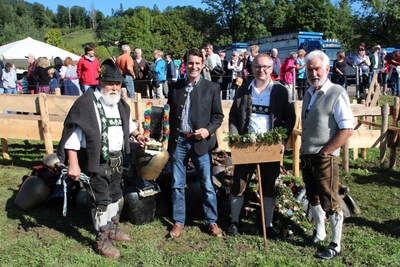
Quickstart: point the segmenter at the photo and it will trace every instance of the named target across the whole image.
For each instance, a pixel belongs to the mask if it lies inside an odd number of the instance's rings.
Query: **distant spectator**
[[[3,55],[0,55],[0,94],[3,94],[4,92],[4,88],[2,78],[3,74],[4,64],[2,60],[3,59]]]
[[[211,76],[210,71],[212,68],[212,64],[211,60],[208,56],[207,53],[206,48],[203,48],[200,50],[203,57],[203,67],[201,71],[201,76],[205,79],[211,81]],[[182,61],[183,63],[184,65],[184,61]]]
[[[378,81],[382,87],[382,94],[385,95],[386,95],[388,80],[390,69],[390,64],[389,60],[387,56],[387,52],[386,50],[382,50],[381,56],[383,63],[383,65],[380,71],[379,78],[378,76]]]
[[[55,93],[56,88],[59,88],[61,91],[61,81],[60,72],[61,68],[63,65],[63,63],[60,57],[56,57],[55,59],[54,57],[54,67],[52,73],[53,74],[49,77],[51,78],[50,83],[50,89],[51,93]],[[49,74],[50,76],[50,73]]]
[[[29,89],[31,92],[31,94],[34,94],[36,90],[37,82],[38,81],[34,78],[36,77],[31,76],[31,74],[34,69],[36,64],[35,60],[35,56],[32,54],[28,54],[26,57],[29,64],[27,76],[28,81],[28,85]]]
[[[297,84],[298,100],[302,100],[308,87],[306,74],[305,67],[305,54],[306,54],[305,50],[301,49],[298,52],[298,57],[295,62],[295,66],[297,74],[297,78],[296,80]]]
[[[169,54],[167,55],[166,56],[167,66],[166,70],[167,88],[173,83],[177,81],[176,71],[176,67],[171,55]],[[168,95],[168,91],[170,91],[167,89],[166,95]]]
[[[181,57],[181,62],[178,69],[178,79],[184,79],[186,75],[185,67],[184,56],[183,54]]]
[[[291,52],[291,55],[287,58],[286,58],[284,63],[282,66],[281,71],[281,75],[284,85],[288,88],[289,96],[289,100],[293,100],[294,95],[293,94],[293,83],[295,78],[293,75],[293,71],[295,68],[295,62],[297,58],[297,53],[295,52]]]
[[[154,56],[154,64],[155,62],[154,72],[157,76],[158,78],[159,86],[157,87],[153,87],[154,92],[156,96],[156,98],[161,99],[165,98],[164,97],[163,90],[163,85],[166,81],[165,72],[165,64],[166,66],[164,59],[162,58],[163,54],[164,53],[160,50],[155,50],[153,54]]]
[[[38,59],[36,68],[33,70],[31,76],[33,75],[35,78],[38,84],[36,89],[36,93],[43,93],[50,94],[50,81],[51,79],[48,74],[48,70],[51,68],[49,59],[46,57],[40,57],[42,58]]]
[[[17,78],[16,71],[11,63],[7,62],[5,65],[5,67],[3,70],[2,80],[4,88],[4,93],[7,94],[17,94]]]
[[[346,69],[347,61],[345,57],[345,53],[342,51],[338,52],[337,53],[337,59],[333,61],[332,74],[331,79],[332,83],[340,85],[344,88],[347,89],[347,84]]]
[[[24,71],[22,75],[23,75],[21,81],[20,79],[20,83],[22,87],[22,93],[25,94],[31,94],[30,89],[29,91],[28,78],[28,72],[26,71]]]
[[[252,71],[252,66],[253,60],[256,55],[258,55],[259,47],[256,45],[252,45],[250,48],[250,54],[245,63],[244,67],[247,71],[248,75],[247,81],[249,81],[253,80],[254,77]]]
[[[228,64],[227,68],[232,71],[231,75],[231,79],[229,91],[229,98],[227,99],[233,100],[235,93],[236,89],[237,91],[238,86],[236,82],[238,78],[242,78],[242,74],[243,64],[240,60],[239,57],[239,53],[235,50],[232,54],[232,60],[228,62]]]
[[[147,60],[143,58],[142,57],[142,51],[140,48],[136,48],[134,53],[135,59],[134,67],[134,71],[136,79],[134,81],[135,91],[136,91],[141,94],[142,97],[145,97],[152,96],[152,91],[150,90],[149,94],[148,91],[148,84],[146,80],[147,74],[147,70],[146,66]]]
[[[392,84],[392,95],[395,96],[400,96],[400,77],[399,79],[400,73],[400,54],[399,50],[394,50],[392,54],[392,60],[390,61],[391,69],[391,75],[390,79]]]
[[[354,67],[358,67],[359,69],[359,92],[358,92],[361,98],[365,97],[364,96],[364,89],[367,89],[369,78],[369,66],[371,65],[369,57],[366,55],[365,48],[364,46],[360,46],[358,50],[358,55],[353,58],[353,63]]]
[[[63,95],[74,95],[79,96],[81,92],[80,88],[79,81],[77,74],[77,68],[74,62],[71,57],[66,57],[64,61],[64,66],[61,67],[60,74],[61,79],[63,79]]]
[[[134,82],[136,78],[134,71],[134,61],[130,54],[131,54],[131,51],[130,46],[125,44],[121,46],[121,51],[122,51],[121,55],[117,58],[115,62],[117,66],[121,71],[125,78],[124,79],[124,84],[126,87],[128,94],[129,98],[134,98],[135,89]]]
[[[270,55],[273,61],[273,70],[271,74],[271,79],[275,81],[279,81],[281,79],[281,75],[280,71],[281,67],[281,62],[279,58],[277,57],[278,53],[278,51],[276,48],[272,48],[270,52]]]
[[[84,49],[85,54],[81,58],[78,62],[77,69],[77,74],[81,85],[81,89],[84,93],[89,87],[95,88],[98,83],[97,77],[99,77],[100,65],[99,60],[95,56],[95,48],[91,45],[86,45]]]

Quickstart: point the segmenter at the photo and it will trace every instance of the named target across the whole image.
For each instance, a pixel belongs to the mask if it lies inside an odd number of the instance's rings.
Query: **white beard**
[[[106,104],[110,106],[114,106],[115,105],[120,101],[121,97],[121,92],[118,92],[117,95],[111,95],[111,91],[108,91],[107,93],[106,89],[101,89],[101,94]]]

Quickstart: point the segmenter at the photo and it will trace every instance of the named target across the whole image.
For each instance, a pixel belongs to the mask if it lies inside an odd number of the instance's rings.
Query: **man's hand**
[[[138,137],[137,135],[137,140],[142,148],[143,147],[144,147],[147,141],[148,143],[150,140],[150,138],[141,134]]]
[[[68,176],[75,181],[78,181],[81,173],[81,170],[79,166],[78,160],[77,151],[73,150],[67,150],[67,152],[69,160],[67,176]]]
[[[201,140],[205,139],[210,135],[207,129],[205,128],[201,128],[196,130],[195,131],[193,134],[196,140]]]

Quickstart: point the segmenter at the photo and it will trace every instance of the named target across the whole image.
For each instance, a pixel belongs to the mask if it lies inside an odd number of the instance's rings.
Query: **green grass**
[[[330,261],[322,261],[314,258],[315,251],[322,248],[309,247],[301,245],[302,237],[292,236],[285,238],[279,242],[268,241],[268,247],[264,249],[263,240],[254,222],[246,220],[246,233],[236,238],[226,237],[219,239],[213,238],[208,235],[202,220],[190,218],[181,238],[171,239],[166,237],[171,226],[171,222],[169,216],[157,216],[153,222],[143,225],[132,225],[126,218],[122,220],[122,229],[131,235],[133,242],[127,243],[116,243],[122,255],[118,260],[107,259],[96,254],[92,248],[94,232],[90,217],[71,207],[66,218],[61,215],[61,208],[40,207],[31,212],[23,211],[13,204],[22,176],[30,172],[33,166],[38,165],[44,153],[41,142],[24,142],[9,140],[9,148],[12,161],[6,161],[0,158],[0,176],[2,180],[0,190],[0,266],[153,266],[193,266],[204,267],[219,266],[223,267],[254,266],[399,266],[400,252],[400,181],[399,168],[392,170],[379,168],[377,160],[379,153],[379,149],[369,149],[367,159],[350,160],[351,171],[347,174],[342,172],[342,183],[349,186],[351,195],[360,205],[362,212],[359,216],[349,218],[345,220],[342,243],[343,255]],[[225,230],[229,224],[229,216],[221,216],[218,223]]]
[[[63,35],[63,40],[64,44],[68,46],[77,48],[79,52],[83,54],[83,50],[84,46],[88,43],[92,43],[95,41],[93,29],[86,29],[74,32],[73,32],[64,36]]]

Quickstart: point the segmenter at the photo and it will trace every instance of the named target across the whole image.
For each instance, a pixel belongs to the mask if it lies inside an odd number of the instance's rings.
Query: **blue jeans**
[[[186,168],[189,158],[191,158],[197,173],[202,193],[203,204],[203,208],[205,216],[205,221],[208,226],[216,222],[218,215],[216,194],[212,183],[211,166],[211,154],[207,153],[203,155],[196,154],[194,147],[195,138],[184,138],[179,136],[177,146],[171,157],[172,182],[171,184],[173,212],[173,221],[181,225],[185,225],[186,214],[185,195],[186,173]]]
[[[4,92],[4,88],[0,88],[0,94],[3,94]]]
[[[392,95],[396,95],[399,96],[400,94],[400,80],[397,73],[393,72],[391,75],[392,91]]]
[[[124,80],[128,93],[129,98],[134,98],[135,89],[134,84],[133,77],[129,75],[125,75],[125,80]]]
[[[4,88],[4,94],[17,94],[17,92],[16,88]]]

